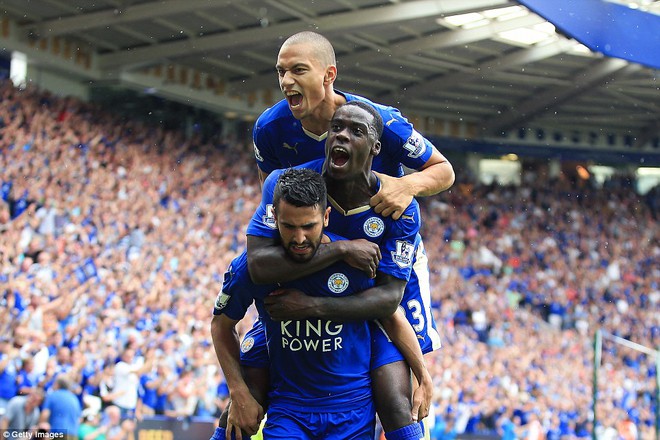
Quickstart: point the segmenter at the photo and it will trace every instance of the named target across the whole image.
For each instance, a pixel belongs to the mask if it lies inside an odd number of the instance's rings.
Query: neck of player
[[[366,174],[362,174],[350,179],[334,179],[326,174],[325,177],[328,193],[341,208],[346,211],[368,205],[372,196],[376,194],[377,190],[377,177],[369,170]]]

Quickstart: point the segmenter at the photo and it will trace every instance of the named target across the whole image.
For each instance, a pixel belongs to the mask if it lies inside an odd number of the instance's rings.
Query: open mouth
[[[310,252],[311,248],[308,244],[304,244],[302,245],[291,245],[290,244],[289,249],[293,254],[304,255]]]
[[[331,150],[330,158],[331,162],[334,166],[340,167],[346,164],[350,157],[348,151],[340,147],[336,147]]]
[[[303,97],[304,96],[299,93],[295,92],[289,92],[286,94],[286,98],[291,109],[295,109],[301,106],[303,98]]]

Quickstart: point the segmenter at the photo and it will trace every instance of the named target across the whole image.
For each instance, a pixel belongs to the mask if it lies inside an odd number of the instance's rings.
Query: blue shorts
[[[371,357],[370,368],[372,371],[382,366],[399,361],[405,361],[404,357],[389,338],[387,334],[378,321],[370,321],[369,326],[371,337]]]
[[[240,359],[241,365],[254,368],[269,368],[269,361],[265,329],[261,320],[257,319],[252,328],[246,333],[240,347]],[[376,322],[372,321],[369,326],[371,335],[371,370],[374,370],[384,365],[399,361],[405,360],[403,356],[391,341],[382,327]]]
[[[263,430],[264,438],[282,440],[311,440],[321,438],[325,440],[373,440],[375,433],[375,405],[371,399],[359,408],[342,412],[302,412],[280,407],[270,407],[265,425]]]
[[[402,300],[400,306],[415,332],[423,354],[431,352],[440,348],[441,346],[440,336],[431,310],[431,293],[428,260],[424,247],[423,242],[420,241],[415,257],[410,278],[405,288]]]
[[[245,335],[240,346],[240,363],[244,366],[256,368],[269,368],[270,363],[268,354],[265,328],[262,323],[261,319],[256,319],[252,327]]]

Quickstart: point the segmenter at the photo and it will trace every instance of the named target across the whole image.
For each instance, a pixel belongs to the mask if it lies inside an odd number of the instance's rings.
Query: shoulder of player
[[[282,100],[263,111],[255,123],[255,130],[262,130],[268,127],[279,120],[286,118],[293,118],[293,117],[286,101],[287,100]]]
[[[400,135],[400,130],[405,130],[404,136],[409,136],[408,130],[410,132],[412,126],[409,122],[401,113],[397,108],[372,101],[370,99],[357,95],[347,93],[343,93],[347,100],[348,101],[359,100],[371,105],[377,110],[383,119],[384,129],[383,135],[394,134]]]
[[[390,217],[388,217],[388,221],[392,226],[396,226],[400,228],[410,229],[411,228],[419,228],[421,224],[421,218],[419,205],[416,199],[413,198],[411,202],[402,214],[397,220],[394,220]]]
[[[266,178],[264,182],[264,189],[268,189],[268,190],[272,195],[272,191],[273,192],[278,179],[285,170],[286,169],[282,169],[278,168],[278,169],[273,170]]]
[[[296,166],[293,168],[302,169],[308,169],[313,170],[319,173],[322,171],[324,162],[325,162],[325,158],[319,158],[321,159],[316,159]]]
[[[223,288],[230,288],[231,286],[236,284],[243,285],[247,282],[251,282],[251,281],[248,269],[247,253],[243,252],[242,254],[232,260],[224,275]]]

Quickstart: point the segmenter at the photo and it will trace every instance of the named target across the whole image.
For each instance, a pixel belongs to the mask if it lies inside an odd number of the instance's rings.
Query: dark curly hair
[[[276,209],[281,199],[292,205],[298,207],[309,207],[317,205],[324,209],[327,205],[327,191],[325,181],[321,175],[315,171],[303,168],[289,168],[282,173],[279,178],[275,187],[273,197],[273,206]]]

